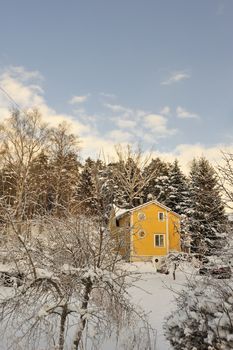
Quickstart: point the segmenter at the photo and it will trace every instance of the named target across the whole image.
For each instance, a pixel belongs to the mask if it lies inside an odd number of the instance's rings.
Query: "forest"
[[[20,349],[19,344],[29,349],[100,349],[101,342],[112,335],[120,341],[122,329],[129,329],[128,337],[123,340],[119,349],[153,349],[154,340],[153,331],[144,312],[131,303],[127,291],[140,277],[125,266],[109,232],[109,221],[113,206],[128,209],[155,199],[182,216],[181,234],[182,246],[190,248],[190,255],[201,261],[210,257],[221,257],[232,252],[232,224],[227,214],[232,209],[233,191],[233,154],[222,152],[222,163],[213,166],[205,157],[190,160],[190,174],[184,174],[177,159],[171,162],[145,155],[140,147],[115,145],[115,160],[108,162],[90,157],[81,161],[81,141],[65,122],[51,129],[45,122],[37,109],[27,112],[13,110],[8,118],[0,124],[0,188],[1,264],[10,270],[2,269],[1,278],[10,283],[12,288],[0,301],[0,313],[1,331],[13,349]],[[224,300],[229,303],[219,311],[221,317],[226,314],[223,333],[217,331],[208,319],[208,306],[204,318],[199,322],[191,312],[203,315],[196,304],[190,307],[189,328],[182,313],[177,321],[172,317],[168,323],[168,337],[175,349],[231,349],[233,329],[231,316],[233,311],[232,290],[232,279],[217,288],[223,293],[218,297],[214,295],[216,305]],[[192,293],[196,286],[191,285],[179,299],[179,309],[196,298]],[[215,280],[210,280],[207,287],[213,290],[216,286]],[[9,327],[13,330],[14,336],[9,337]],[[177,340],[186,334],[185,341]],[[194,327],[199,334],[193,334]],[[203,343],[203,337],[209,340]]]

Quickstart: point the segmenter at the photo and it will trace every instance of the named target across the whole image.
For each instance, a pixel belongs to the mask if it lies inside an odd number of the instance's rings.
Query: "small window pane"
[[[155,246],[160,247],[164,247],[165,245],[165,239],[164,234],[156,234],[155,237]]]
[[[160,212],[158,213],[159,221],[164,221],[164,213],[163,212]]]
[[[164,235],[160,235],[160,246],[164,246]]]

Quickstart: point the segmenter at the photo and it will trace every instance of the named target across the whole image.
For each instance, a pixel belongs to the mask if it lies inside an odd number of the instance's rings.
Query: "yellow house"
[[[180,243],[180,216],[169,208],[155,200],[151,201],[131,209],[123,209],[115,208],[115,218],[111,224],[111,232],[113,233],[117,243],[120,254],[126,259],[132,262],[135,261],[145,261],[166,256],[170,252],[178,252],[181,250]]]

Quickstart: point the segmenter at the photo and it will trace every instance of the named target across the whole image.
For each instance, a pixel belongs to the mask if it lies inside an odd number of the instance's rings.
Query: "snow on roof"
[[[114,209],[116,218],[118,218],[122,216],[128,212],[129,212],[129,209],[120,208],[114,205]]]

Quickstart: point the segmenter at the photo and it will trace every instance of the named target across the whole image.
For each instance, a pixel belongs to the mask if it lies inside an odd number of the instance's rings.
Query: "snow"
[[[122,216],[130,210],[128,209],[126,209],[120,208],[116,206],[114,206],[114,207],[116,218],[118,218]]]
[[[176,275],[176,279],[174,282],[171,271],[169,275],[157,273],[150,262],[146,263],[134,263],[131,268],[143,274],[143,277],[137,282],[136,286],[130,291],[133,298],[133,301],[149,313],[149,320],[153,328],[156,328],[156,350],[171,350],[172,348],[169,343],[165,338],[163,329],[165,317],[169,315],[175,307],[174,300],[176,296],[176,292],[182,289],[185,283],[187,275],[192,273],[190,267],[185,266],[184,271],[182,267],[177,269]]]
[[[164,327],[165,317],[169,315],[175,307],[174,299],[176,296],[176,292],[182,289],[185,283],[187,277],[192,272],[190,266],[183,264],[183,267],[178,267],[176,273],[176,280],[174,281],[171,271],[169,275],[157,273],[151,262],[143,263],[145,262],[139,262],[133,264],[125,263],[123,268],[142,274],[140,279],[136,281],[134,286],[130,288],[129,293],[131,296],[133,302],[148,313],[149,320],[151,325],[155,330],[156,338],[156,345],[155,350],[172,350],[172,348],[164,335]],[[112,350],[116,349],[116,345],[110,340],[102,346],[100,350]],[[5,288],[1,287],[2,296],[7,293],[8,295],[14,290],[11,288]],[[42,317],[46,315],[46,308],[45,306],[39,310],[38,317]],[[40,271],[41,275],[49,275],[47,271],[41,269]],[[69,271],[69,265],[63,267],[63,269]],[[88,310],[87,319],[89,315],[93,310]],[[90,269],[85,272],[90,276]]]

